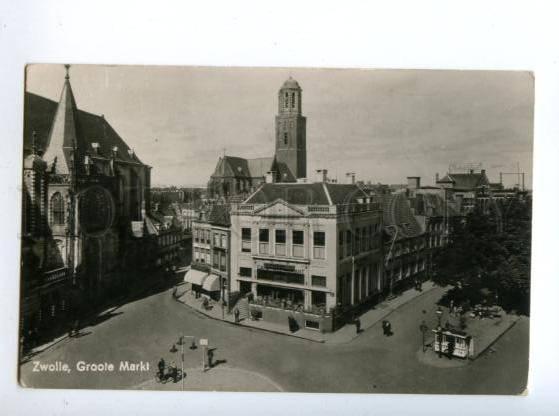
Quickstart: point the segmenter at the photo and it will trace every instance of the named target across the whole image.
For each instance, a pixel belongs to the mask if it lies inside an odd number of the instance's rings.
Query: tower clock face
[[[106,189],[100,186],[93,186],[80,192],[79,197],[79,222],[82,232],[93,236],[102,234],[108,230],[112,225],[114,217],[114,202],[111,193]]]

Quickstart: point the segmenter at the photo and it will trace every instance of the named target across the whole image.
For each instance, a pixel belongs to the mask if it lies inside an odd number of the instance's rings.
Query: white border
[[[559,123],[559,61],[557,12],[553,2],[521,1],[354,1],[274,1],[166,2],[97,0],[92,2],[36,0],[0,3],[0,110],[3,136],[0,145],[1,205],[3,209],[0,292],[0,399],[3,414],[97,414],[101,412],[138,415],[168,412],[179,414],[307,414],[311,412],[328,415],[350,412],[356,414],[538,414],[554,414],[559,407],[558,322],[559,257],[557,253],[559,224],[557,204]],[[533,284],[530,394],[527,398],[442,396],[245,394],[23,390],[15,386],[16,374],[19,246],[16,242],[19,227],[23,80],[23,65],[30,62],[203,65],[482,69],[526,69],[535,71],[536,83],[534,202]]]

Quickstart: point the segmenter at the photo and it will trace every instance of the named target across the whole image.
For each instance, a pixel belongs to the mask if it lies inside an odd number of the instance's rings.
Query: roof
[[[385,227],[385,231],[392,236],[395,234],[395,226],[398,230],[398,236],[404,238],[417,236],[421,234],[422,230],[410,207],[406,194],[402,192],[383,196],[382,195],[383,209],[383,220]]]
[[[296,89],[300,90],[301,89],[297,81],[295,80],[290,76],[284,83],[281,88],[282,89]]]
[[[367,196],[358,186],[354,185],[323,183],[267,183],[262,185],[256,192],[245,201],[247,203],[260,203],[265,204],[280,199],[290,204],[299,205],[334,205],[348,203],[356,203],[356,198]]]
[[[109,158],[112,154],[112,149],[118,146],[117,160],[128,162],[142,163],[135,153],[129,154],[130,148],[106,120],[102,116],[75,109],[77,124],[76,138],[81,151],[93,153],[92,143],[99,143],[98,156]],[[36,146],[41,154],[50,151],[47,147],[49,138],[57,110],[58,104],[54,101],[26,91],[24,107],[24,156],[31,154],[33,142],[33,131],[36,131]],[[63,129],[58,137],[69,138],[71,131]],[[68,101],[65,105],[66,116],[60,115],[61,120],[68,115]],[[66,94],[66,100],[70,100],[71,91],[69,89]],[[56,146],[60,145],[56,141]]]
[[[455,188],[466,189],[473,189],[479,187],[483,185],[489,185],[489,181],[484,171],[480,173],[449,173],[442,179],[436,182],[439,183],[453,183]]]
[[[264,158],[247,159],[248,169],[251,177],[264,177],[268,172],[272,170],[274,159],[273,157],[266,157]]]
[[[210,206],[209,211],[207,215],[207,222],[216,225],[229,226],[231,225],[230,216],[230,210],[229,205],[221,204],[214,204]]]

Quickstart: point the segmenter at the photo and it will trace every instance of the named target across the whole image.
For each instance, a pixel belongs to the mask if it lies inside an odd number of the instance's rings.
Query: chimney
[[[354,185],[355,183],[355,172],[348,172],[347,171],[346,176],[349,180],[349,182],[347,183]]]
[[[316,182],[326,183],[327,181],[327,176],[328,170],[326,169],[320,169],[316,170],[316,174],[317,172]]]
[[[435,176],[435,181],[438,182],[439,180],[439,173],[437,172]]]
[[[414,176],[412,177],[407,177],[407,187],[409,190],[413,190],[421,188],[420,187],[420,177],[416,177]]]
[[[265,183],[275,183],[275,172],[273,171],[268,171],[265,176]]]

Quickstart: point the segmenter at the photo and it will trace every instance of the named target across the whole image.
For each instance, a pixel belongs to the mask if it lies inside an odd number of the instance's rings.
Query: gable
[[[282,200],[277,200],[269,205],[259,210],[255,211],[255,215],[265,216],[272,217],[300,217],[304,216],[304,212],[288,204]]]

